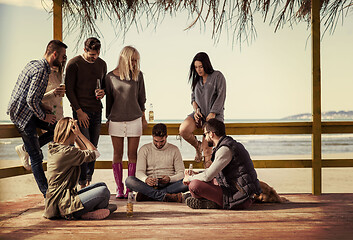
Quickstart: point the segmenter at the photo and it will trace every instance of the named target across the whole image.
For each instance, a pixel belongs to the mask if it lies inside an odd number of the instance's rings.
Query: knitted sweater
[[[185,170],[181,154],[179,149],[175,145],[167,143],[160,149],[156,148],[153,143],[148,143],[141,147],[138,153],[136,171],[136,177],[140,180],[144,182],[148,176],[155,177],[161,177],[164,175],[170,176],[170,182],[175,182],[184,178],[184,170]]]
[[[81,109],[84,111],[97,112],[102,112],[102,105],[101,100],[97,100],[95,95],[95,91],[97,84],[97,79],[101,80],[101,88],[104,89],[105,85],[104,79],[107,71],[107,66],[105,62],[100,57],[93,63],[89,63],[80,55],[71,59],[68,63],[66,69],[65,83],[66,85],[66,95],[70,102],[71,106],[74,111]]]
[[[191,104],[195,101],[200,108],[203,115],[207,117],[209,113],[215,113],[217,120],[224,121],[224,107],[226,95],[226,82],[225,78],[222,73],[218,71],[214,71],[213,73],[208,75],[207,79],[204,85],[201,77],[199,81],[198,81],[196,85],[194,90],[191,95]],[[193,116],[193,113],[188,116]]]
[[[146,95],[145,91],[144,80],[142,72],[140,72],[137,81],[131,80],[121,80],[120,77],[115,75],[113,71],[109,72],[105,78],[106,88],[106,113],[107,119],[116,122],[120,122],[131,121],[136,119],[142,116],[145,109]]]

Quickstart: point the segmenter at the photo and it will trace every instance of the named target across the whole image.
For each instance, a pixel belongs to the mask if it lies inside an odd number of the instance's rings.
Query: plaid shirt
[[[16,83],[11,96],[7,111],[7,113],[10,117],[13,123],[21,130],[23,130],[33,115],[37,116],[40,119],[45,120],[45,114],[41,108],[40,105],[47,86],[50,72],[50,68],[49,64],[45,58],[40,60],[34,60],[28,63],[19,76]]]

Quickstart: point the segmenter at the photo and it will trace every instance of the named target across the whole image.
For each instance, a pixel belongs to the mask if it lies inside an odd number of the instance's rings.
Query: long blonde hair
[[[125,46],[122,50],[120,54],[118,65],[116,69],[118,72],[119,76],[121,80],[132,80],[136,81],[138,80],[138,76],[140,72],[140,55],[139,53],[134,47],[130,46]],[[136,63],[135,68],[132,62],[134,60],[136,60]]]
[[[57,122],[54,132],[54,136],[53,141],[57,143],[63,143],[69,138],[71,134],[75,134],[71,131],[72,122],[71,120],[72,118],[70,117],[64,117]]]

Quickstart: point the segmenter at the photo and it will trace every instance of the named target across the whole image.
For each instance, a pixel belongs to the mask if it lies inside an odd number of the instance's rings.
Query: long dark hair
[[[204,71],[208,74],[212,74],[214,71],[208,55],[204,52],[199,52],[194,57],[190,66],[189,79],[189,83],[191,83],[192,91],[194,91],[196,85],[200,78],[200,77],[196,71],[195,68],[195,64],[194,66],[195,61],[200,61],[202,64]]]

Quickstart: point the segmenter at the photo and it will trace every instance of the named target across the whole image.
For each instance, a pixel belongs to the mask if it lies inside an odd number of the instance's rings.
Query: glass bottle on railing
[[[151,102],[149,109],[149,122],[153,122],[154,121],[154,117],[153,106]]]

